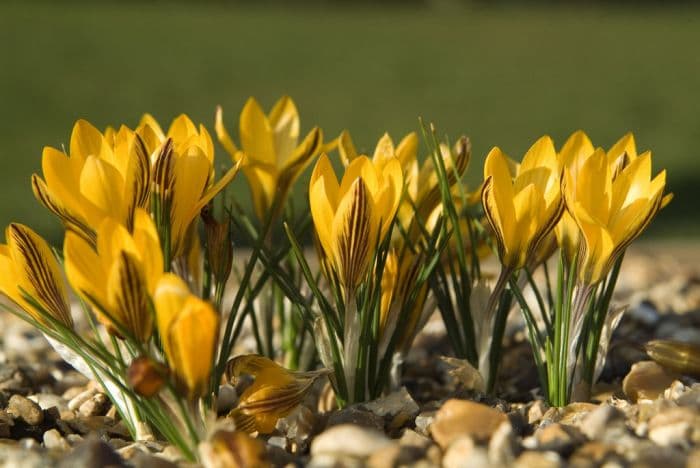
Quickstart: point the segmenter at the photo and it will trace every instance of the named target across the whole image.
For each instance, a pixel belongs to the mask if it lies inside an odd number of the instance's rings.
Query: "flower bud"
[[[134,360],[130,365],[127,371],[127,377],[129,385],[134,389],[137,394],[146,397],[151,397],[158,393],[164,384],[167,373],[167,368],[161,364],[154,361],[147,357],[143,356]]]
[[[223,285],[227,281],[232,269],[233,253],[231,234],[231,223],[230,218],[223,222],[217,221],[211,212],[210,205],[201,211],[201,216],[204,222],[206,238],[206,254],[210,269],[214,279],[215,283]]]

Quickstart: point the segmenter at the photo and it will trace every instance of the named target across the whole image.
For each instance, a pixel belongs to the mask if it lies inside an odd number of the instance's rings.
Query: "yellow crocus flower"
[[[316,231],[322,248],[343,284],[349,291],[353,290],[365,275],[378,240],[383,240],[389,231],[400,202],[403,188],[403,177],[400,162],[395,158],[385,164],[381,169],[366,156],[360,156],[354,159],[347,168],[340,184],[337,179],[328,157],[324,153],[318,161],[312,174],[309,190],[311,212]]]
[[[186,115],[181,115],[172,122],[167,133],[163,133],[160,126],[152,116],[145,114],[137,130],[146,143],[153,168],[153,190],[158,200],[158,204],[162,213],[154,213],[160,227],[161,223],[169,222],[170,251],[172,258],[186,254],[185,247],[188,231],[200,212],[236,175],[239,165],[237,164],[223,175],[220,180],[214,183],[214,149],[212,140],[204,125],[196,127]]]
[[[121,335],[121,329],[125,330],[141,342],[146,342],[152,334],[152,315],[149,302],[158,280],[163,273],[163,259],[155,225],[147,212],[143,210],[136,210],[133,234],[114,219],[106,218],[100,225],[97,232],[97,244],[95,248],[81,237],[71,232],[67,232],[64,244],[65,272],[70,283],[78,294],[93,306],[99,319],[111,332]]]
[[[427,231],[432,231],[442,211],[442,201],[438,177],[431,157],[427,157],[420,167],[417,160],[413,160],[405,171],[406,183],[406,196],[399,210],[398,218],[404,228],[408,230],[417,215]],[[445,144],[440,145],[439,149],[446,171],[454,202],[459,210],[462,206],[461,193],[457,184],[467,168],[471,155],[471,144],[469,138],[463,137],[458,140],[453,151]],[[481,191],[481,186],[477,190],[465,193],[465,203],[469,206],[479,202]],[[423,230],[414,226],[408,231],[413,239]]]
[[[510,170],[507,156],[497,147],[493,148],[487,156],[484,169],[485,180],[482,195],[482,201],[487,218],[496,235],[500,260],[507,269],[521,269],[533,254],[539,243],[558,222],[564,208],[560,187],[560,179],[561,167],[551,138],[545,136],[536,141],[528,151],[514,174]]]
[[[87,121],[79,120],[74,126],[71,138],[69,155],[52,147],[44,147],[42,161],[43,179],[36,174],[32,175],[32,186],[36,198],[60,219],[66,228],[94,244],[95,240],[95,231],[105,217],[115,218],[130,229],[133,223],[134,210],[147,206],[149,199],[149,189],[150,169],[147,150],[142,139],[131,130],[122,126],[118,132],[109,131],[107,138]]]
[[[163,349],[170,367],[178,385],[185,388],[190,400],[203,395],[207,392],[219,331],[219,317],[211,305],[191,293],[184,281],[176,275],[168,273],[159,280],[153,297],[156,313],[158,330],[161,337]]]
[[[296,372],[288,370],[275,362],[262,356],[250,354],[237,357],[228,362],[226,376],[233,384],[242,375],[249,375],[255,378],[254,382],[240,395],[238,406],[229,413],[236,425],[236,430],[269,434],[274,430],[278,420],[290,414],[301,402],[318,378],[328,373],[325,369],[309,372]]]
[[[588,285],[595,285],[606,276],[615,261],[631,242],[635,238],[643,231],[663,204],[666,174],[664,170],[651,179],[651,153],[647,151],[630,162],[616,173],[603,149],[599,149],[583,162],[575,175],[569,170],[565,170],[565,197],[567,209],[579,227],[583,243],[579,261],[579,280]]]
[[[396,345],[396,351],[403,352],[409,348],[415,336],[420,330],[426,318],[424,312],[428,291],[428,282],[423,283],[409,311],[405,316],[401,315],[409,299],[415,284],[423,259],[421,255],[412,254],[407,248],[400,254],[393,248],[388,254],[382,275],[381,284],[380,315],[380,354],[384,353],[401,318],[406,321],[400,325],[402,331],[398,338]]]
[[[394,158],[398,159],[403,169],[407,170],[411,164],[417,160],[417,153],[419,141],[416,132],[410,132],[402,138],[398,146],[395,146],[393,141],[389,134],[385,133],[378,141],[373,154],[372,159],[375,164],[382,164]],[[352,161],[360,155],[357,151],[350,134],[348,130],[344,130],[338,139],[338,148],[341,161],[346,168]]]
[[[46,241],[28,227],[21,224],[11,223],[6,230],[6,244],[0,245],[0,291],[38,322],[50,327],[50,325],[44,316],[46,312],[54,319],[62,323],[67,327],[72,328],[73,324],[66,290],[63,281],[59,265]],[[35,306],[25,299],[24,294],[29,296],[41,306],[42,311],[36,310]]]
[[[560,160],[565,168],[574,176],[577,172],[579,167],[586,159],[592,155],[595,149],[589,138],[583,131],[580,130],[575,132],[570,136],[562,147],[559,153]],[[554,230],[556,237],[558,243],[563,250],[566,258],[571,263],[578,249],[579,241],[579,229],[574,220],[568,212],[564,211],[560,220]]]
[[[240,114],[240,136],[242,151],[238,149],[224,125],[222,109],[217,108],[215,129],[220,142],[235,162],[243,162],[242,169],[249,183],[256,215],[262,221],[266,219],[275,204],[277,212],[281,210],[291,187],[313,158],[321,152],[323,133],[318,127],[314,127],[299,144],[300,122],[296,106],[290,97],[284,96],[276,102],[269,114],[265,114],[258,102],[253,97],[249,98]]]

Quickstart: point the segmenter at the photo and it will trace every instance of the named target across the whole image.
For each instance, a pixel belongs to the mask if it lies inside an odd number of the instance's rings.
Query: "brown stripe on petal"
[[[562,196],[559,197],[559,202],[554,212],[550,218],[534,236],[527,254],[528,258],[530,258],[535,255],[535,253],[543,239],[552,231],[559,222],[566,208],[566,206]]]
[[[283,414],[285,408],[292,408],[300,403],[303,398],[310,387],[314,383],[315,379],[307,379],[305,380],[297,380],[286,385],[274,388],[274,396],[248,403],[241,401],[238,406],[242,410],[248,413],[270,413]]]
[[[44,305],[53,318],[63,323],[67,326],[72,327],[72,320],[69,309],[59,284],[60,279],[54,276],[49,265],[49,261],[41,251],[30,234],[21,227],[13,223],[10,227],[10,232],[22,256],[25,260],[27,269],[24,273],[37,294],[36,298]]]
[[[61,203],[51,194],[45,182],[35,174],[32,177],[32,189],[38,201],[61,220],[65,227],[75,233],[88,242],[92,246],[96,245],[96,232],[83,221],[63,207]]]
[[[116,297],[117,317],[123,320],[123,326],[133,333],[138,341],[145,342],[150,337],[151,327],[151,317],[148,308],[148,293],[145,285],[145,281],[134,258],[126,252],[121,252],[119,259],[119,282]]]
[[[484,183],[482,191],[482,205],[488,221],[491,226],[496,237],[500,259],[503,259],[505,254],[505,242],[502,236],[502,227],[497,224],[491,211],[492,207],[489,201],[493,184],[492,176],[489,176]]]
[[[137,207],[144,208],[148,206],[150,193],[150,183],[151,171],[148,152],[145,143],[140,135],[136,134],[135,145],[134,151],[135,151],[138,163],[138,175],[141,177],[137,177],[135,184],[136,194],[135,198]]]
[[[343,228],[337,241],[340,260],[339,268],[342,272],[344,284],[351,289],[355,288],[363,275],[366,262],[370,252],[370,246],[373,241],[370,237],[370,209],[366,187],[362,179],[358,178],[354,185],[351,206],[343,222]]]
[[[157,156],[154,164],[153,181],[155,192],[161,200],[163,202],[171,198],[174,184],[174,154],[173,141],[169,138],[163,143]]]

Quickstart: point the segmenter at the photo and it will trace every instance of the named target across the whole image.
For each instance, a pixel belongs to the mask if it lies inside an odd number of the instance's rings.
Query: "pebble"
[[[450,399],[437,412],[434,420],[429,428],[434,440],[444,449],[454,440],[462,436],[472,437],[476,441],[487,441],[502,423],[510,424],[506,414],[486,405],[465,400]]]
[[[54,429],[50,429],[43,434],[43,441],[44,445],[47,449],[52,450],[66,451],[70,449],[70,444],[63,437],[58,430]]]
[[[670,386],[677,377],[670,373],[653,361],[643,361],[634,364],[629,372],[623,381],[623,390],[626,396],[633,402],[637,402],[640,400],[654,400],[663,394],[664,390]]]
[[[44,420],[44,413],[38,404],[31,400],[20,395],[13,395],[9,401],[7,411],[16,418],[23,421],[31,426],[39,426]]]
[[[93,397],[97,393],[97,389],[90,388],[79,393],[70,399],[65,393],[63,398],[69,399],[68,406],[69,410],[77,411],[82,405]]]
[[[364,458],[368,457],[375,452],[393,444],[393,442],[381,432],[365,427],[348,424],[339,425],[331,427],[316,437],[311,444],[311,453],[312,457],[324,455],[342,455],[357,458]]]
[[[383,432],[384,430],[384,418],[364,409],[358,405],[352,405],[341,410],[333,412],[330,415],[327,422],[327,427],[349,424],[367,427]]]
[[[677,446],[685,448],[689,448],[691,442],[700,442],[700,415],[694,410],[687,408],[671,408],[661,412],[649,420],[649,439],[662,446]]]
[[[486,467],[490,466],[487,450],[481,447],[477,447],[473,439],[467,436],[462,436],[452,441],[446,450],[442,462],[443,467],[448,468]]]
[[[374,414],[383,418],[385,422],[385,427],[390,430],[399,428],[410,422],[412,422],[419,413],[420,409],[418,405],[414,400],[404,386],[398,391],[394,392],[385,397],[375,400],[371,402],[362,404],[362,407]]]
[[[113,467],[126,467],[125,463],[119,455],[105,442],[97,438],[91,437],[79,444],[65,457],[61,461],[57,468],[85,468],[104,467],[108,466]]]
[[[602,466],[606,463],[612,464],[607,466],[624,466],[622,457],[616,453],[614,445],[595,441],[586,443],[577,449],[571,456],[569,460],[571,466],[578,467],[587,467]]]
[[[493,465],[502,466],[508,466],[512,465],[518,445],[515,439],[513,428],[511,424],[503,423],[496,429],[491,438],[488,445],[488,454],[489,460]]]
[[[553,451],[558,453],[565,457],[571,454],[576,447],[585,441],[583,434],[576,428],[572,426],[556,423],[552,423],[538,430],[534,436],[537,443],[536,448],[540,450],[549,451]]]
[[[27,398],[35,402],[39,405],[41,409],[45,410],[54,407],[61,411],[67,409],[67,401],[59,395],[55,395],[50,393],[41,393],[37,394],[31,395]]]
[[[414,423],[417,431],[421,434],[425,435],[429,435],[429,427],[433,422],[435,418],[436,411],[426,411],[428,412],[423,412],[416,416]]]
[[[612,421],[624,421],[624,413],[618,409],[606,404],[603,404],[586,415],[583,419],[579,427],[584,436],[592,440],[600,438],[605,433]]]
[[[516,468],[557,468],[561,467],[563,463],[561,458],[556,452],[548,452],[528,451],[522,453],[515,461],[513,465]]]
[[[98,416],[102,416],[110,409],[111,404],[107,396],[102,393],[96,393],[87,400],[80,404],[78,411],[83,417]]]

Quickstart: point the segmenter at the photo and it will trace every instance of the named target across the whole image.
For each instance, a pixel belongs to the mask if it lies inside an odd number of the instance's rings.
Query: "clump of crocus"
[[[610,308],[610,304],[625,249],[646,228],[653,217],[671,198],[665,194],[665,171],[652,178],[651,171],[651,152],[638,155],[632,134],[625,135],[608,151],[595,148],[585,133],[578,131],[571,135],[557,156],[563,167],[562,196],[566,209],[554,230],[560,251],[559,265],[553,292],[546,262],[528,265],[525,270],[529,284],[535,294],[536,304],[528,304],[515,280],[511,282],[527,321],[542,383],[550,403],[561,406],[573,399],[585,399],[602,369],[609,339],[625,307]],[[548,289],[544,295],[533,279],[531,270],[542,265]],[[537,320],[534,310],[539,311]]]

